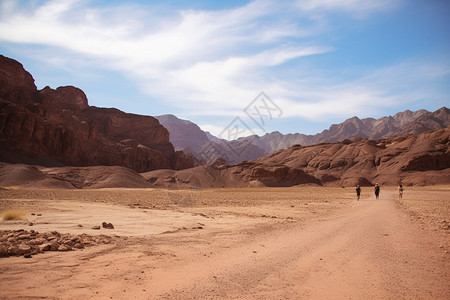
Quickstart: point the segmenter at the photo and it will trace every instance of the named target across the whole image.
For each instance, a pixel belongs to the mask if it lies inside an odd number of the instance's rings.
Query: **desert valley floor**
[[[24,229],[45,232],[57,231],[63,234],[84,234],[100,238],[91,246],[72,251],[47,251],[28,258],[13,256],[0,259],[0,299],[315,299],[450,299],[449,186],[407,187],[403,199],[398,201],[395,187],[382,187],[381,199],[375,199],[371,187],[363,188],[362,199],[356,202],[354,188],[337,188],[310,186],[300,186],[288,188],[260,188],[185,190],[141,189],[58,190],[54,189],[24,189],[16,188],[0,189],[0,212],[10,209],[27,211],[24,220],[0,221],[0,231]],[[103,222],[113,223],[114,229],[91,229]]]

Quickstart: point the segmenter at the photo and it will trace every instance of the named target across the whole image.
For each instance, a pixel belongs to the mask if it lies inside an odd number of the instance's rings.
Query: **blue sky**
[[[450,104],[450,1],[442,0],[373,0],[223,1],[101,1],[76,0],[54,1],[6,1],[0,1],[0,53],[20,61],[35,79],[38,88],[74,85],[84,90],[91,106],[116,107],[127,112],[149,115],[173,114],[192,121],[218,136],[237,116],[256,134],[271,132],[315,134],[350,117],[379,117],[405,110],[426,109],[432,111]],[[283,113],[267,119],[263,127],[259,127],[243,112],[263,90]]]

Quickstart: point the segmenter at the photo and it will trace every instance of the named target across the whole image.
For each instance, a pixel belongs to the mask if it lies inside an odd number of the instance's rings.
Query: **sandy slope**
[[[46,220],[36,220],[35,230],[47,230],[50,225],[61,231],[89,230],[90,223],[107,218],[117,225],[113,233],[122,236],[116,244],[93,247],[67,253],[51,252],[35,256],[31,259],[16,257],[0,259],[0,298],[23,298],[32,297],[74,299],[194,299],[205,298],[272,299],[325,298],[366,299],[408,298],[449,299],[450,262],[448,230],[436,227],[440,220],[449,221],[448,188],[433,190],[407,190],[403,204],[399,206],[393,188],[382,189],[382,199],[376,200],[365,190],[361,202],[354,201],[353,189],[305,188],[286,189],[241,189],[205,190],[201,195],[202,199],[189,206],[174,206],[170,200],[165,202],[161,191],[131,190],[67,191],[0,191],[1,207],[16,206],[41,211]],[[2,221],[0,229],[24,226],[20,222],[8,223]],[[152,209],[146,206],[131,208],[136,200],[141,205],[155,204]],[[98,201],[100,195],[116,204],[112,205]],[[428,202],[414,200],[423,199],[425,195],[430,198]],[[85,224],[83,228],[76,227],[77,222]],[[204,229],[192,229],[199,226]]]

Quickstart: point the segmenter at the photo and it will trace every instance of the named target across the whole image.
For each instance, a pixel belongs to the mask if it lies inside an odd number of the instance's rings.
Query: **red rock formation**
[[[163,168],[181,169],[193,166],[193,159],[182,152],[175,152],[169,140],[169,132],[153,117],[125,113],[117,109],[92,107],[88,105],[87,97],[82,90],[71,86],[60,87],[55,90],[48,87],[38,91],[30,74],[24,70],[21,64],[13,60],[0,56],[0,114],[0,160],[7,162],[21,162],[48,165],[64,165],[80,166],[103,165],[116,165],[128,167],[139,172]]]
[[[322,184],[338,186],[369,185],[375,183],[395,185],[402,181],[406,184],[433,184],[450,182],[450,161],[449,142],[450,128],[439,130],[418,135],[412,135],[376,141],[368,140],[363,140],[355,142],[347,141],[331,144],[327,143],[304,147],[296,146],[275,153],[270,156],[259,159],[253,163],[269,168],[275,165],[284,165],[291,168],[297,168],[314,177],[320,179]]]
[[[285,150],[281,150],[270,155],[253,161],[247,161],[234,165],[210,165],[179,171],[173,171],[169,174],[155,171],[142,174],[146,179],[150,179],[157,185],[165,187],[176,184],[187,187],[191,185],[195,187],[218,187],[227,186],[232,187],[247,186],[254,182],[259,182],[267,186],[289,186],[301,184],[320,184],[328,186],[369,186],[377,182],[382,185],[396,185],[401,182],[406,185],[450,184],[450,159],[449,142],[450,128],[438,130],[417,135],[411,135],[375,141],[366,139],[353,142],[348,140],[338,143],[325,143],[304,147],[297,145]]]
[[[12,59],[0,55],[0,98],[12,101],[21,105],[29,105],[39,101],[39,99],[33,77],[26,71],[20,63]]]

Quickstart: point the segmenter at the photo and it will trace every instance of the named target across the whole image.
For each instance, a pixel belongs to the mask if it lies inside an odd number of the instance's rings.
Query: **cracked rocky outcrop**
[[[175,151],[169,140],[169,132],[153,117],[126,113],[113,108],[101,108],[89,106],[85,92],[75,87],[69,86],[52,89],[48,87],[37,91],[33,77],[16,61],[0,55],[0,161],[16,163],[31,163],[40,165],[55,166],[69,165],[74,166],[115,165],[127,167],[139,172],[160,169],[183,169],[193,166],[193,158],[180,151]]]

